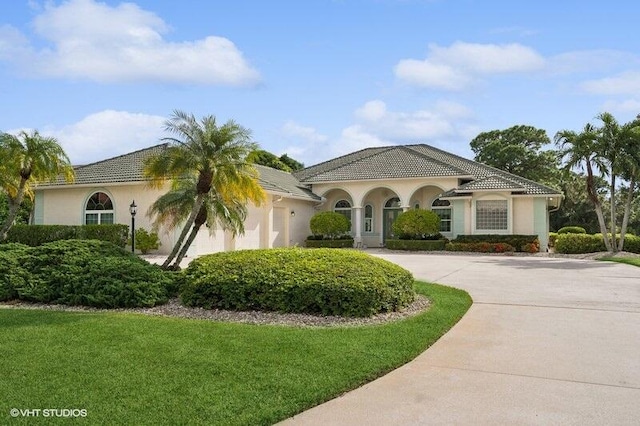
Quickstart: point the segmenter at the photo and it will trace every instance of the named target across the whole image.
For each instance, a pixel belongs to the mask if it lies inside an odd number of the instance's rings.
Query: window
[[[400,199],[397,197],[395,197],[388,200],[385,205],[385,208],[400,208]]]
[[[450,202],[446,200],[435,199],[432,204],[432,211],[437,214],[440,218],[440,232],[451,232],[452,220],[452,210],[450,206]]]
[[[372,205],[368,204],[366,204],[364,210],[364,231],[365,233],[369,233],[373,232],[373,209]]]
[[[334,208],[334,212],[339,213],[345,216],[350,222],[351,224],[351,204],[349,201],[345,200],[340,200],[335,204]]]
[[[507,211],[508,209],[507,200],[482,200],[476,202],[476,229],[483,230],[508,230],[508,216]]]
[[[85,224],[89,225],[92,224],[114,224],[114,213],[113,204],[108,195],[102,192],[95,192],[88,200],[85,207]]]

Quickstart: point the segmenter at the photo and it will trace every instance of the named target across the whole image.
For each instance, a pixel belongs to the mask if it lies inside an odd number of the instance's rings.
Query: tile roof
[[[39,183],[38,188],[79,185],[84,184],[100,184],[135,182],[141,182],[145,180],[143,173],[143,166],[146,158],[160,153],[166,148],[168,144],[161,144],[87,165],[73,167],[76,175],[74,183],[68,184],[61,178],[54,182],[48,183]],[[302,185],[292,174],[263,166],[255,165],[259,175],[259,183],[265,190],[295,197],[313,200],[322,200],[319,196],[315,195],[306,185]]]
[[[455,189],[470,192],[477,190],[504,190],[521,191],[527,194],[560,194],[560,192],[546,186],[492,167],[458,156],[425,144],[371,148],[366,149],[315,165],[293,173],[302,183],[309,184],[325,182],[393,178],[440,177],[470,178],[475,180]]]

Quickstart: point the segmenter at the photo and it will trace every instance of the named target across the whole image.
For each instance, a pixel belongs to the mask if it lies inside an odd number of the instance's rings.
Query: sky
[[[550,138],[563,129],[578,131],[606,110],[624,124],[640,114],[640,36],[637,25],[640,3],[626,0],[596,1],[418,0],[180,0],[135,0],[127,3],[119,0],[5,0],[0,7],[0,131],[38,130],[41,134],[56,137],[74,164],[86,164],[162,143],[165,121],[178,109],[199,117],[214,115],[220,124],[232,120],[248,128],[261,148],[279,155],[285,153],[308,166],[367,147],[424,143],[473,159],[469,142],[480,133],[525,124],[546,130]]]

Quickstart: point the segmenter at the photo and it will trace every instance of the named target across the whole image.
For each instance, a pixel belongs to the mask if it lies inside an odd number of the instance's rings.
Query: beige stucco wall
[[[534,205],[533,198],[529,197],[526,198],[522,197],[513,197],[513,234],[521,234],[530,235],[535,234],[534,227]]]
[[[244,235],[238,235],[234,239],[231,233],[216,229],[210,230],[203,226],[186,255],[190,257],[227,250],[252,249],[304,245],[304,241],[310,233],[309,220],[315,212],[314,207],[317,203],[312,201],[292,199],[279,195],[267,194],[267,201],[260,206],[249,205]],[[38,190],[38,199],[36,217],[42,218],[40,224],[80,225],[84,223],[84,208],[89,197],[96,192],[104,192],[110,197],[114,206],[114,222],[131,226],[131,216],[129,212],[129,206],[134,199],[138,207],[136,218],[136,228],[152,229],[152,219],[147,214],[149,206],[163,193],[164,189],[148,189],[141,183],[134,184],[75,187],[53,187]],[[167,254],[173,246],[181,229],[171,230],[159,229],[158,234],[162,244],[158,254]],[[291,215],[292,210],[296,215]]]

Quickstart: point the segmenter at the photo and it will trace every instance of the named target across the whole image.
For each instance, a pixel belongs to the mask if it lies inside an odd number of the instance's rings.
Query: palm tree
[[[196,219],[203,223],[207,220],[201,212],[208,196],[212,197],[225,205],[236,201],[226,196],[226,187],[239,188],[234,194],[239,196],[236,202],[245,203],[250,200],[259,203],[265,197],[258,183],[256,170],[247,160],[247,156],[258,147],[251,141],[250,131],[231,120],[219,127],[214,116],[204,116],[199,123],[194,116],[181,111],[174,111],[173,115],[165,124],[165,130],[176,136],[162,139],[170,144],[160,155],[148,159],[145,164],[145,176],[150,179],[149,186],[161,188],[168,178],[174,181],[173,187],[177,188],[176,180],[192,181],[192,202],[181,233],[172,250],[162,266],[166,269],[176,257],[184,254],[195,237],[185,240],[196,223]],[[176,221],[174,227],[182,219],[178,215],[174,215]]]
[[[635,120],[623,125],[621,130],[620,157],[622,160],[620,165],[621,171],[621,177],[629,182],[627,197],[624,207],[624,212],[621,229],[618,250],[622,251],[624,247],[624,242],[630,215],[631,207],[634,197],[635,186],[640,175],[640,116]]]
[[[598,136],[598,130],[592,125],[588,123],[580,134],[569,130],[563,130],[556,133],[555,139],[556,144],[560,145],[560,158],[565,159],[565,168],[570,169],[576,167],[585,168],[587,173],[586,178],[587,192],[589,199],[593,205],[597,215],[598,221],[607,251],[613,250],[611,241],[608,234],[600,199],[595,182],[594,171],[594,166],[601,171],[606,170],[606,166],[602,158],[602,150],[599,145]]]
[[[68,157],[55,138],[41,136],[36,130],[29,133],[22,131],[16,136],[5,133],[0,134],[0,156],[3,166],[1,172],[0,183],[9,195],[9,211],[4,223],[0,229],[0,240],[6,240],[8,232],[14,222],[21,204],[25,196],[33,197],[33,184],[40,181],[51,181],[57,179],[61,174],[70,183],[74,178],[74,172]]]

